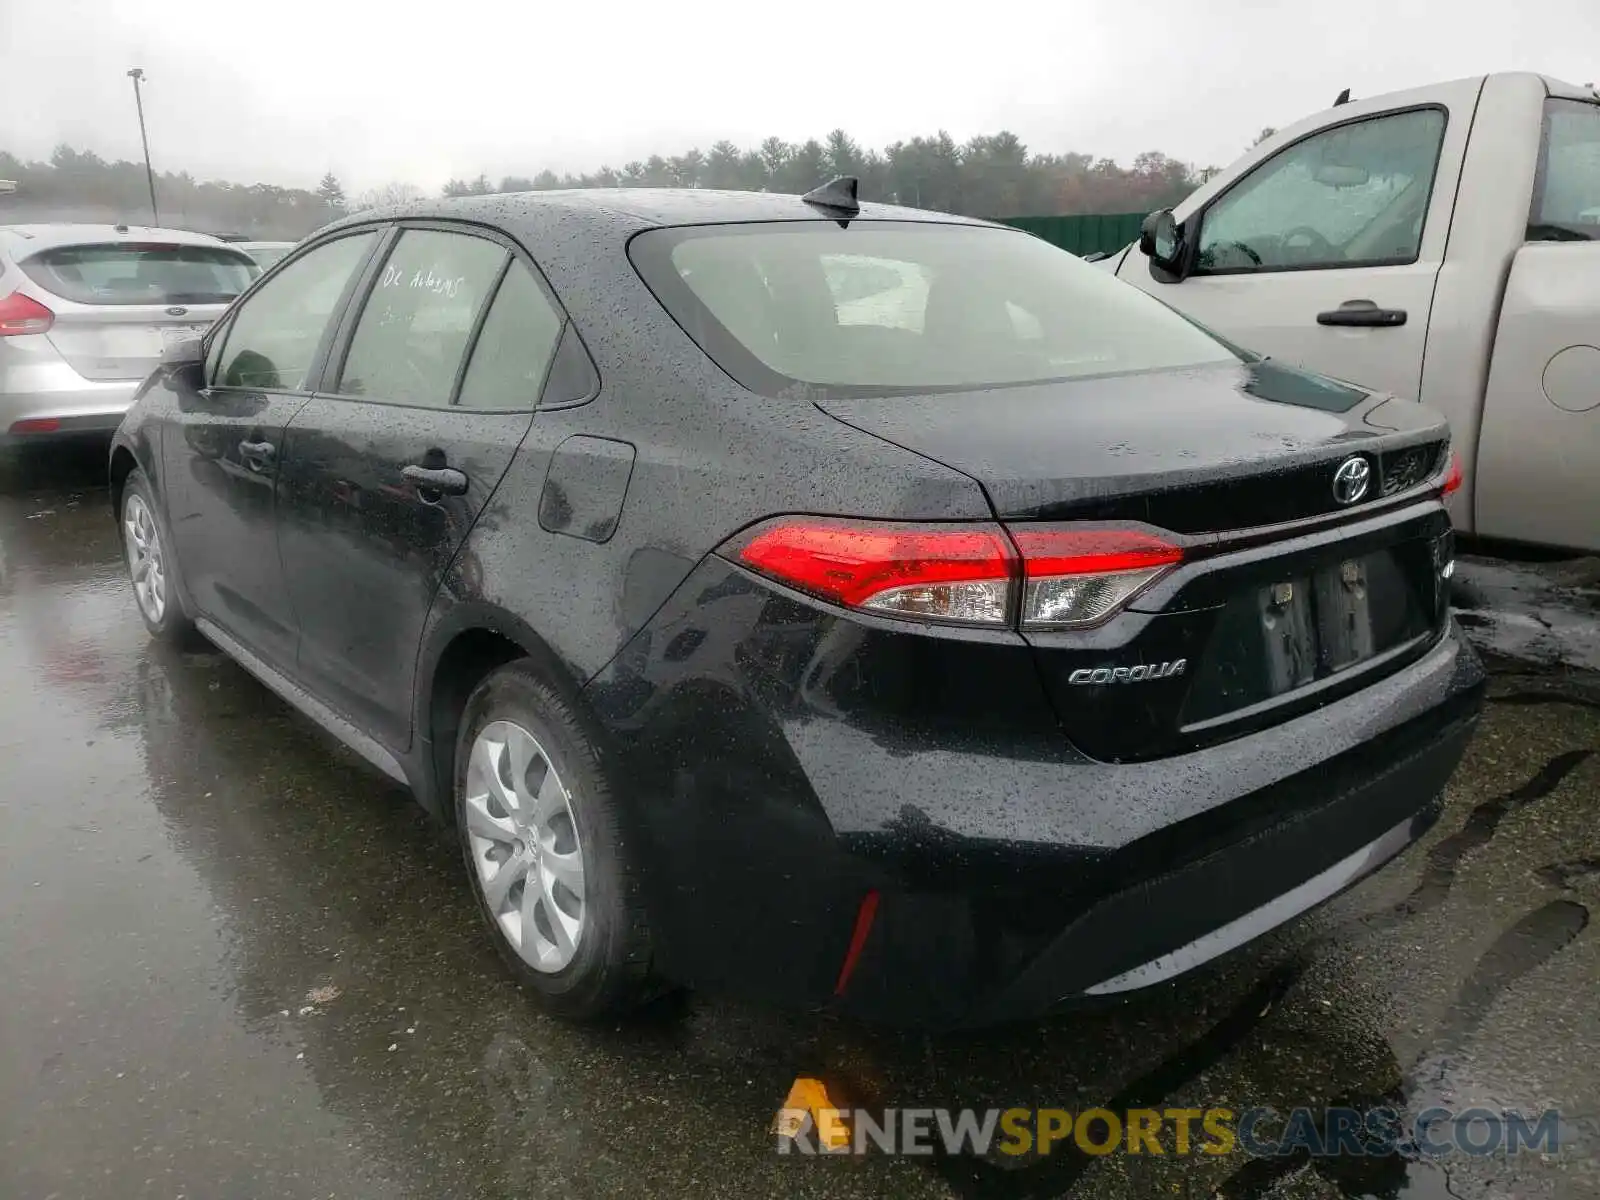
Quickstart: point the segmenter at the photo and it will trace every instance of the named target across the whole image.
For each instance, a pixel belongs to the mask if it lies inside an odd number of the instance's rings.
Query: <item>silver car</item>
[[[233,243],[236,248],[248,254],[263,272],[288,254],[299,243],[286,241],[245,241]]]
[[[0,442],[115,429],[141,381],[152,371],[166,345],[201,334],[260,271],[250,256],[209,235],[160,228],[65,224],[0,226]]]

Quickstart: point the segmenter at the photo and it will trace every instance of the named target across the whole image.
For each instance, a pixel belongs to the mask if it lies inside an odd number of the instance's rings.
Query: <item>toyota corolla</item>
[[[464,198],[351,217],[309,238],[237,300],[203,340],[170,348],[114,438],[111,489],[139,612],[156,637],[203,635],[453,826],[487,934],[518,978],[553,1011],[578,1018],[618,1012],[672,986],[710,987],[875,1020],[939,1028],[1019,1018],[1172,978],[1311,908],[1387,862],[1430,827],[1480,708],[1484,676],[1446,607],[1454,547],[1443,499],[1462,478],[1443,421],[1424,407],[1295,370],[1230,346],[1141,292],[1024,233],[960,218],[861,203],[843,179],[803,197],[639,190]]]

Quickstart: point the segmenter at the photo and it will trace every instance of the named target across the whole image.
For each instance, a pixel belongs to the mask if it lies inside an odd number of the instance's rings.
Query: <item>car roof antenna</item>
[[[1347,87],[1340,92],[1334,103],[1334,107],[1338,107],[1350,102],[1351,98],[1351,89]]]
[[[851,176],[839,176],[801,196],[804,203],[837,220],[841,228],[848,228],[848,219],[859,215],[860,209],[858,198],[858,178]]]

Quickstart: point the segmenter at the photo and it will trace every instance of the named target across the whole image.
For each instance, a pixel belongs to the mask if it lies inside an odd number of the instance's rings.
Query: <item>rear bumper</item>
[[[1338,894],[1383,866],[1431,828],[1440,813],[1442,789],[1460,760],[1476,720],[1476,697],[1451,707],[1455,711],[1402,728],[1369,747],[1234,803],[1283,815],[1200,854],[1167,836],[1173,859],[1158,866],[1138,843],[1097,866],[1096,875],[1121,881],[1102,894],[1075,897],[1041,887],[1020,889],[983,911],[970,903],[958,914],[943,897],[909,889],[881,899],[874,928],[838,1008],[862,1018],[935,1025],[985,1024],[1035,1017],[1088,997],[1124,992],[1164,982],[1237,948]],[[984,971],[1007,943],[1028,948],[999,970]],[[940,949],[966,944],[974,952],[949,959]],[[921,976],[921,992],[906,993],[900,981]],[[1042,910],[1054,913],[1055,930],[1039,928]],[[1036,910],[1023,920],[1012,914],[1026,904]],[[962,996],[965,1003],[952,1007],[945,997]],[[942,927],[947,937],[927,936]]]
[[[621,798],[632,807],[660,970],[679,981],[901,1025],[953,1027],[1037,1016],[1076,998],[1170,979],[1322,901],[1403,849],[1436,819],[1438,796],[1461,757],[1482,701],[1483,669],[1454,625],[1418,659],[1350,695],[1271,727],[1185,754],[1121,765],[1086,759],[1061,736],[1027,645],[1001,634],[931,639],[888,621],[840,617],[825,606],[789,596],[709,559],[585,693],[614,747]],[[875,893],[872,921],[849,973],[842,972],[866,898]]]
[[[0,438],[13,438],[19,442],[53,434],[93,433],[114,431],[132,403],[141,381],[93,382],[77,378],[73,386],[31,391],[0,391]],[[56,422],[56,428],[37,433],[14,430],[17,423],[24,422]]]

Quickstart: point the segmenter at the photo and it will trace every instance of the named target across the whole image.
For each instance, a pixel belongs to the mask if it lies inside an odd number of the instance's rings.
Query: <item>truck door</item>
[[[1476,529],[1479,534],[1600,552],[1600,275],[1600,104],[1564,98],[1546,99],[1541,144],[1526,241],[1513,258],[1495,338],[1477,457]]]
[[[1123,258],[1118,275],[1250,349],[1365,386],[1415,398],[1419,391],[1424,348],[1436,277],[1443,259],[1462,160],[1482,81],[1475,79],[1340,106],[1275,136],[1177,208],[1185,255],[1181,279],[1154,266],[1137,248]]]

